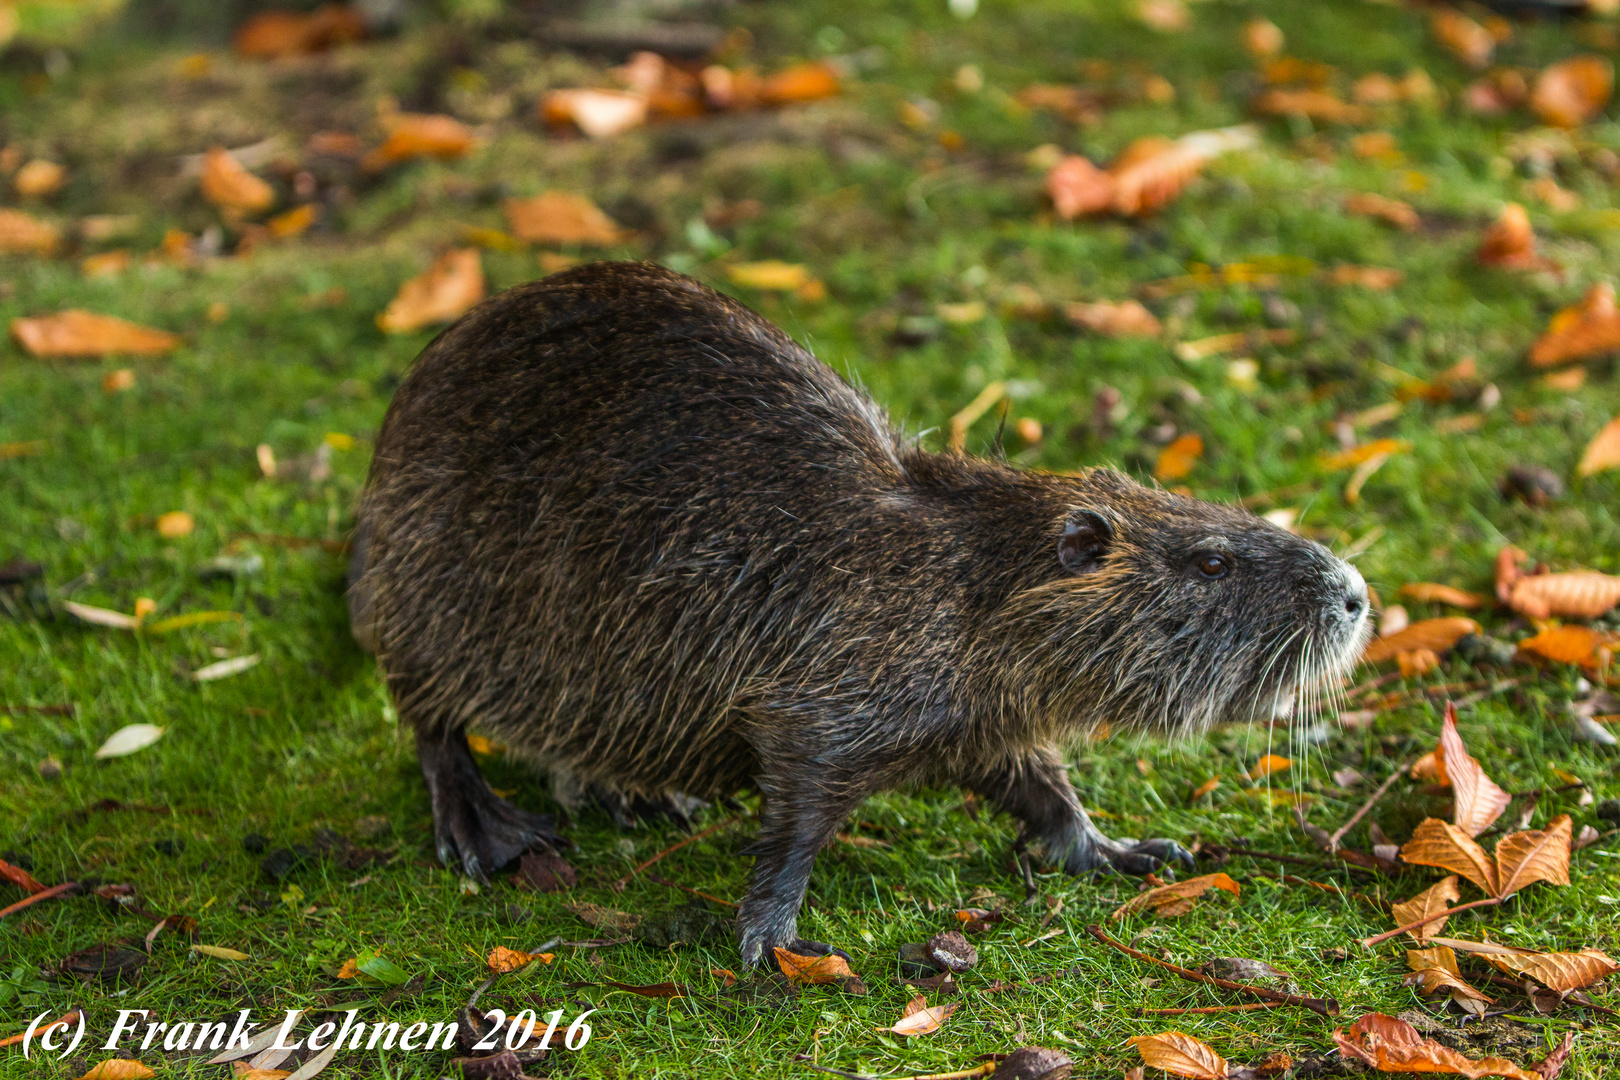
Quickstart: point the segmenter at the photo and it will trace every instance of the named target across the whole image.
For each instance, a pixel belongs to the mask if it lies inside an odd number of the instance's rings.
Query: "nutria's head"
[[[1317,543],[1294,535],[1247,511],[1145,487],[1114,471],[1097,469],[1079,477],[1060,519],[1051,522],[1048,580],[1016,596],[1004,612],[1012,679],[1026,678],[1050,724],[1104,723],[1171,729],[1202,728],[1214,723],[1268,719],[1311,710],[1355,664],[1370,633],[1366,585],[1358,571]]]

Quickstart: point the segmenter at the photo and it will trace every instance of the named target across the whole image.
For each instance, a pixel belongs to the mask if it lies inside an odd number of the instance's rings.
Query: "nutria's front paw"
[[[1142,876],[1179,865],[1190,869],[1194,864],[1193,856],[1181,844],[1169,839],[1152,839],[1139,841],[1128,838],[1116,840],[1098,835],[1086,842],[1076,845],[1063,863],[1065,871],[1073,875],[1091,872],[1117,872],[1135,876]]]
[[[801,938],[797,938],[790,942],[779,946],[787,952],[800,956],[818,957],[830,955],[840,957],[847,961],[854,959],[848,953],[841,949],[825,943]],[[767,961],[770,966],[786,975],[773,947],[768,956]]]

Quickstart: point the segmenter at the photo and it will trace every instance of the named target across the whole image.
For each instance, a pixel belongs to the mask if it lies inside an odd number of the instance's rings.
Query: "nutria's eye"
[[[1229,570],[1229,563],[1225,558],[1215,555],[1208,555],[1198,559],[1195,565],[1198,572],[1204,577],[1210,579],[1217,579],[1225,576]]]

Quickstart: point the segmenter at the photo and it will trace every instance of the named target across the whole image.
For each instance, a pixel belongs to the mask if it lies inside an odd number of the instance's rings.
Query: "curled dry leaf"
[[[367,154],[361,161],[361,167],[368,172],[376,172],[396,163],[420,157],[432,157],[447,161],[463,157],[473,148],[474,140],[471,129],[453,117],[441,114],[395,113],[386,120],[385,125],[388,135],[384,143]]]
[[[759,88],[759,99],[762,104],[774,106],[792,105],[836,96],[840,90],[840,79],[837,71],[831,64],[821,61],[812,61],[789,66],[765,78]]]
[[[1126,1044],[1135,1047],[1147,1065],[1165,1070],[1173,1075],[1201,1080],[1221,1080],[1229,1075],[1229,1064],[1209,1045],[1194,1037],[1178,1031],[1172,1031],[1152,1035],[1132,1036]]]
[[[1492,999],[1477,990],[1462,978],[1452,949],[1443,945],[1423,950],[1408,950],[1406,956],[1411,973],[1405,980],[1406,984],[1417,986],[1422,994],[1431,995],[1441,990],[1449,991],[1452,1000],[1466,1011],[1478,1015],[1486,1005],[1493,1003]]]
[[[1447,701],[1439,745],[1436,751],[1436,764],[1439,783],[1452,787],[1455,797],[1453,823],[1471,837],[1476,836],[1495,822],[1511,801],[1511,797],[1487,776],[1478,761],[1469,755],[1457,729],[1455,705]]]
[[[1416,621],[1397,633],[1370,641],[1362,658],[1363,662],[1376,663],[1395,658],[1398,654],[1423,649],[1439,654],[1451,650],[1463,636],[1480,632],[1481,626],[1473,620],[1465,617],[1446,617]]]
[[[1557,264],[1536,252],[1537,241],[1526,211],[1521,204],[1508,203],[1484,235],[1476,256],[1479,264],[1515,270],[1535,270],[1556,268]]]
[[[1262,92],[1253,101],[1253,110],[1262,115],[1285,117],[1297,116],[1326,123],[1357,125],[1369,123],[1373,113],[1365,106],[1345,101],[1336,94],[1324,89],[1302,88],[1274,88]]]
[[[1611,656],[1613,648],[1620,643],[1620,635],[1599,632],[1586,627],[1574,626],[1562,626],[1550,628],[1520,642],[1517,646],[1521,652],[1534,654],[1557,662],[1593,667],[1603,667]]]
[[[607,246],[623,242],[627,233],[591,200],[578,194],[559,191],[548,191],[533,197],[508,199],[502,205],[512,235],[529,242],[558,245]]]
[[[944,1022],[958,1007],[957,1003],[948,1003],[930,1007],[922,1007],[923,1000],[920,996],[914,999],[902,1018],[890,1027],[875,1030],[906,1036],[914,1036],[928,1034],[938,1030]]]
[[[249,954],[231,948],[201,944],[194,944],[190,947],[193,951],[211,958],[234,961],[245,961],[251,959]]]
[[[99,1063],[80,1076],[77,1080],[146,1080],[156,1075],[152,1069],[139,1061],[127,1059],[109,1059]]]
[[[1429,29],[1438,42],[1466,65],[1478,69],[1489,64],[1497,42],[1495,36],[1484,26],[1452,8],[1441,8],[1432,13]]]
[[[119,354],[161,354],[172,350],[182,342],[178,335],[112,317],[77,309],[70,309],[54,315],[14,319],[11,324],[11,333],[31,355],[42,357],[92,357]]]
[[[377,325],[386,333],[405,333],[436,323],[453,321],[484,298],[486,287],[478,248],[454,249],[439,257],[427,271],[405,282],[386,310],[377,317]]]
[[[1489,896],[1499,896],[1496,862],[1465,832],[1453,825],[1434,818],[1424,820],[1414,831],[1413,836],[1400,850],[1400,858],[1408,864],[1437,866],[1459,874],[1474,884]]]
[[[1382,1072],[1454,1073],[1473,1079],[1489,1076],[1507,1077],[1511,1080],[1542,1080],[1541,1075],[1499,1058],[1475,1060],[1422,1036],[1406,1021],[1375,1012],[1360,1018],[1347,1029],[1334,1029],[1333,1038],[1343,1057],[1360,1061]]]
[[[1252,148],[1259,143],[1259,132],[1251,126],[1244,125],[1188,134],[1166,145],[1140,140],[1127,149],[1110,169],[1115,183],[1113,210],[1123,216],[1136,216],[1156,211],[1174,199],[1212,161],[1229,152]]]
[[[1529,97],[1529,106],[1545,124],[1555,127],[1570,128],[1577,127],[1596,116],[1611,99],[1614,82],[1614,65],[1606,58],[1590,54],[1573,56],[1550,65],[1537,76]]]
[[[644,124],[649,110],[649,95],[634,91],[580,88],[552,90],[541,101],[541,119],[550,124],[575,126],[588,137],[594,139],[609,138]]]
[[[1397,926],[1404,926],[1445,910],[1460,899],[1457,875],[1451,875],[1405,902],[1392,906],[1392,916]],[[1440,918],[1407,931],[1420,944],[1425,944],[1444,927],[1447,918]]]
[[[1135,337],[1157,337],[1163,330],[1158,319],[1137,300],[1122,301],[1072,302],[1064,305],[1064,315],[1076,326],[1110,338]]]
[[[48,255],[55,249],[60,237],[58,229],[24,212],[0,207],[0,254],[31,254]]]
[[[1580,990],[1620,970],[1620,965],[1600,950],[1586,949],[1576,953],[1547,953],[1484,942],[1474,942],[1448,938],[1435,940],[1454,950],[1477,954],[1498,969],[1510,974],[1528,976],[1550,989],[1562,992]]]
[[[1507,835],[1498,842],[1495,852],[1500,896],[1512,896],[1530,884],[1543,881],[1558,885],[1567,885],[1572,836],[1572,821],[1568,815],[1559,815],[1543,830],[1522,831]]]
[[[773,951],[778,964],[790,983],[813,985],[836,983],[857,977],[843,957],[832,953],[821,956],[809,956],[797,954],[776,946]]]
[[[225,210],[246,214],[256,214],[269,208],[275,201],[274,189],[266,182],[249,171],[232,155],[223,148],[216,146],[207,151],[204,157],[199,182],[202,193],[208,201]]]
[[[1576,469],[1577,476],[1586,477],[1604,470],[1620,467],[1620,416],[1616,416],[1604,426],[1585,448]]]
[[[550,953],[538,953],[534,954],[497,945],[487,956],[487,965],[492,972],[501,973],[508,973],[524,967],[537,960],[550,965],[555,955]]]
[[[1194,467],[1202,455],[1204,448],[1203,439],[1196,433],[1187,433],[1177,438],[1159,453],[1153,474],[1157,480],[1176,480],[1185,477]]]
[[[1240,896],[1240,885],[1224,873],[1214,873],[1156,887],[1141,892],[1112,913],[1111,919],[1118,920],[1128,914],[1151,907],[1161,914],[1179,915],[1190,909],[1190,904],[1183,903],[1202,896],[1212,888],[1221,889]]]
[[[1422,224],[1414,208],[1408,203],[1372,193],[1355,193],[1345,198],[1344,209],[1350,214],[1380,219],[1405,231],[1416,231]]]
[[[1475,594],[1446,585],[1433,583],[1408,583],[1400,587],[1398,595],[1422,602],[1440,603],[1470,609],[1480,607],[1484,599]]]
[[[1543,334],[1531,347],[1528,357],[1533,367],[1548,367],[1620,349],[1620,312],[1617,308],[1614,286],[1606,282],[1599,282],[1590,287],[1579,303],[1563,309],[1554,315]]]
[[[1599,618],[1620,602],[1620,576],[1608,575],[1593,571],[1530,575],[1520,578],[1513,584],[1507,601],[1514,611],[1529,618],[1543,619],[1555,616],[1586,619]]]

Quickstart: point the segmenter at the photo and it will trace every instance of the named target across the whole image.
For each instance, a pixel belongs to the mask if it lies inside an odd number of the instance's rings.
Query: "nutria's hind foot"
[[[826,943],[796,937],[790,942],[776,946],[799,956],[818,957],[832,955],[840,957],[847,961],[852,961],[853,957],[843,950]],[[770,968],[786,975],[773,947],[765,959]]]
[[[1173,870],[1177,865],[1189,869],[1194,866],[1193,855],[1175,840],[1160,838],[1139,841],[1129,838],[1114,840],[1094,831],[1090,845],[1077,845],[1064,860],[1064,871],[1075,875],[1094,871],[1117,872],[1135,876],[1142,876],[1164,870]]]
[[[431,798],[436,850],[441,863],[480,881],[488,881],[488,875],[533,848],[552,850],[564,843],[557,833],[554,817],[522,810],[494,793],[482,776],[460,731],[432,736],[419,730],[416,737],[419,759]]]

